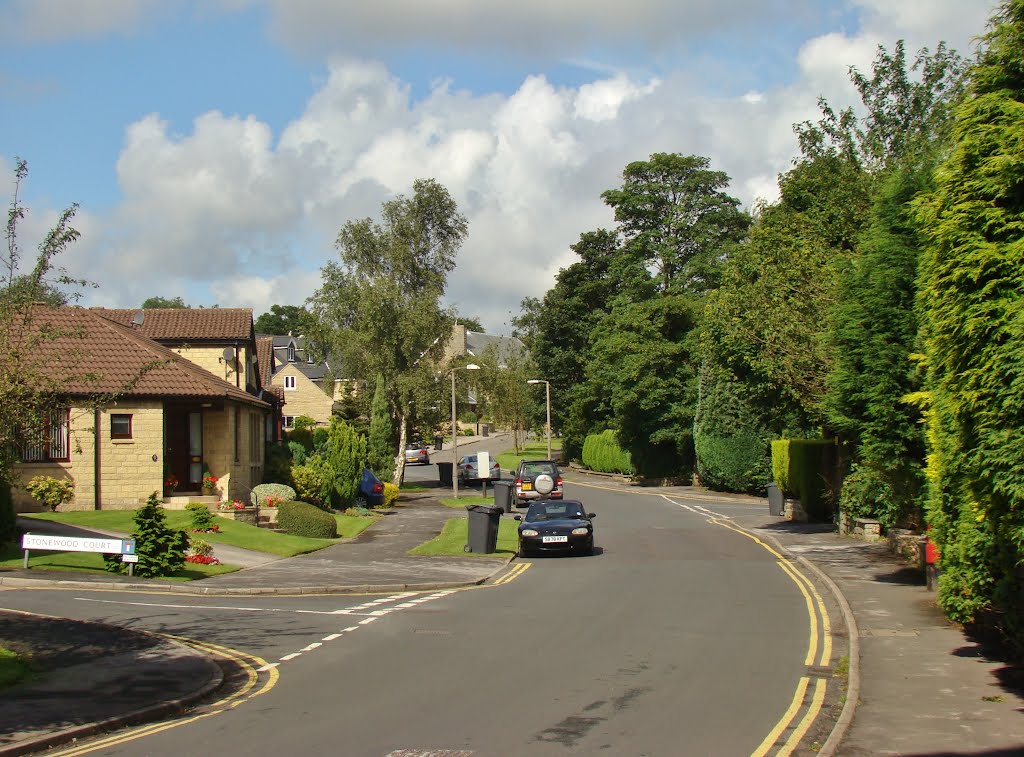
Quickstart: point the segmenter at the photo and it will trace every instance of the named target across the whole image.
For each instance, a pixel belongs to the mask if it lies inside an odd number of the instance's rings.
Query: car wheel
[[[367,502],[366,498],[361,496],[357,496],[354,502],[355,506],[364,508],[367,507]]]

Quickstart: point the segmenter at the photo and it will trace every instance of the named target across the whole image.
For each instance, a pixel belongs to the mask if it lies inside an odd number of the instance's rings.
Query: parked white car
[[[461,457],[458,467],[458,474],[460,483],[465,483],[478,481],[488,477],[480,475],[478,460],[478,456],[474,454]],[[495,458],[491,458],[490,471],[490,480],[496,480],[501,478],[501,474],[500,467]]]

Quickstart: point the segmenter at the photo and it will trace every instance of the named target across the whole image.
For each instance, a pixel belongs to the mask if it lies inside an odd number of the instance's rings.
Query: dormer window
[[[296,361],[295,348],[295,343],[289,343],[287,351],[287,356],[288,362],[293,363]]]

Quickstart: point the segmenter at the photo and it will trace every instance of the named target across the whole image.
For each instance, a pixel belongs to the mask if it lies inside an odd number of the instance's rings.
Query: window
[[[110,419],[110,427],[111,439],[132,439],[132,414],[111,414]]]
[[[66,462],[70,460],[69,418],[71,412],[66,408],[58,408],[49,411],[46,415],[41,428],[22,430],[21,456],[22,462]]]
[[[284,386],[285,390],[296,390],[296,376],[293,375],[289,376],[284,376]]]
[[[287,415],[282,418],[283,422],[283,426],[285,429],[289,429],[293,428],[294,422],[296,416],[287,416]]]

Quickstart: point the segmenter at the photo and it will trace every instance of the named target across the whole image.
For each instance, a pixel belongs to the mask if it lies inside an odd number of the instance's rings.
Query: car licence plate
[[[531,482],[523,482],[522,486],[522,490],[525,491],[530,491],[534,488]]]
[[[563,535],[557,535],[553,536],[542,536],[542,543],[565,543],[568,541],[568,537]]]

